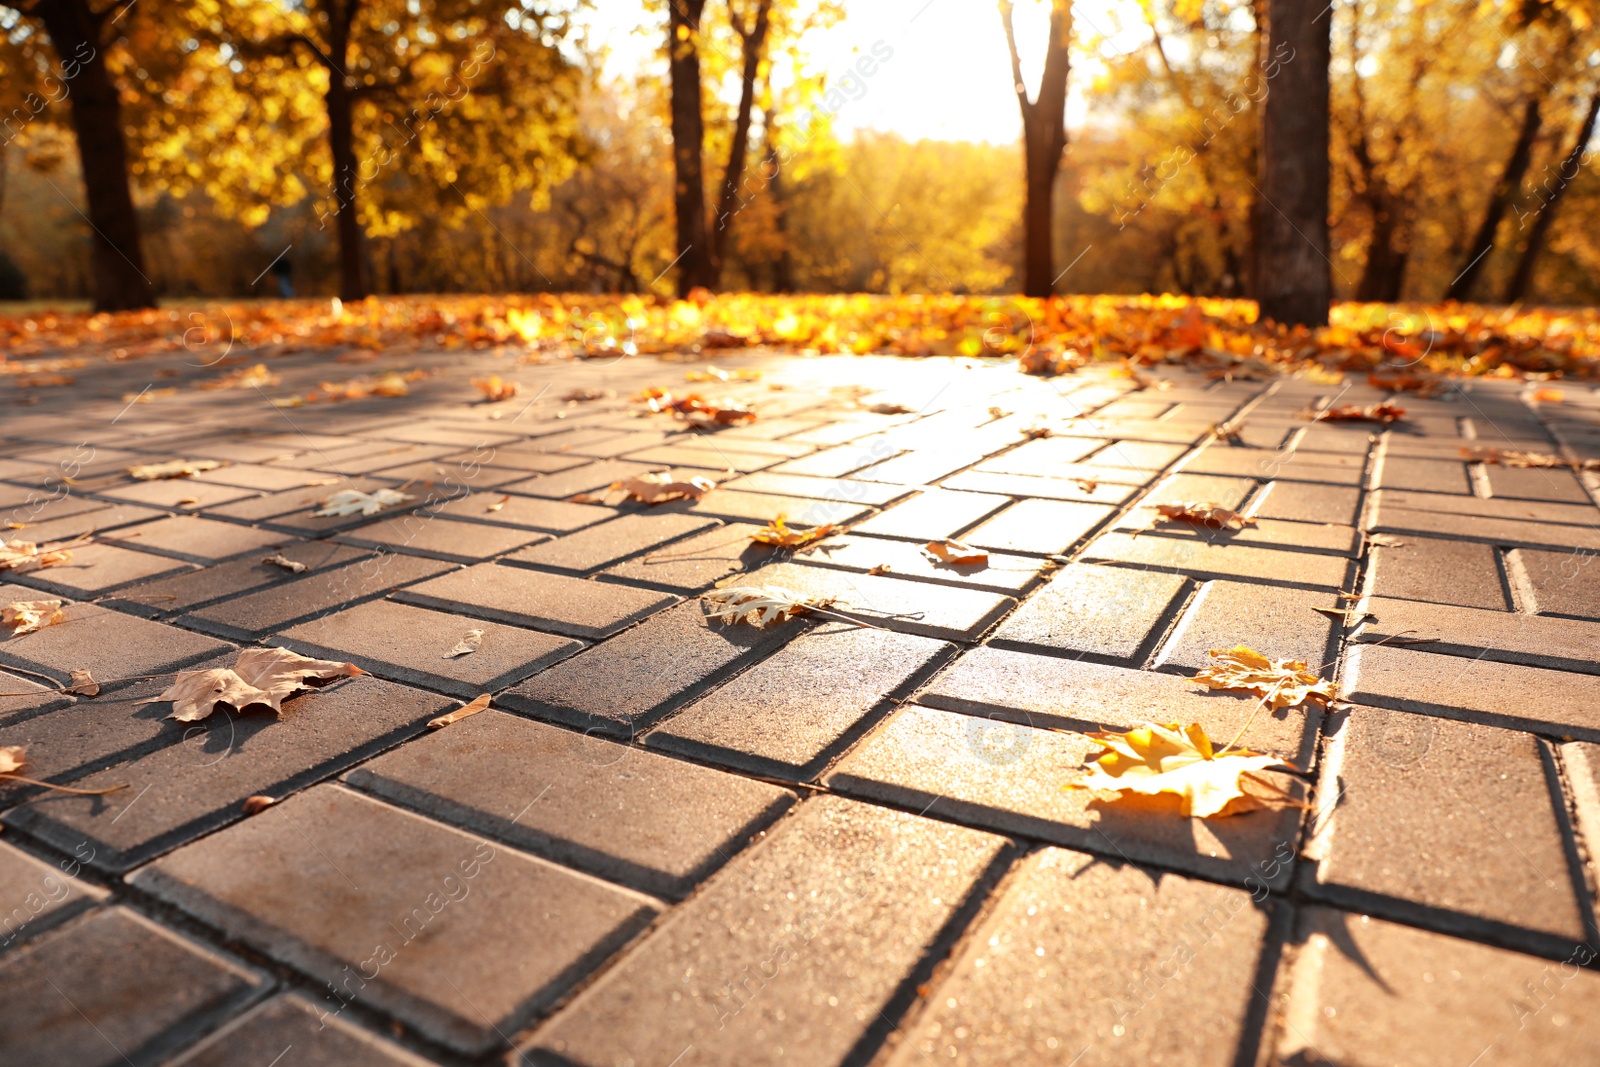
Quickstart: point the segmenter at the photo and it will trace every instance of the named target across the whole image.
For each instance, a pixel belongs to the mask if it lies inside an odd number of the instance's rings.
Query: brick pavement
[[[645,384],[680,389],[686,361],[527,363],[440,353],[378,359],[432,371],[405,397],[291,408],[192,387],[219,372],[175,358],[111,363],[75,389],[0,408],[0,518],[33,540],[91,537],[68,565],[3,578],[0,600],[66,599],[65,622],[0,643],[0,745],[26,744],[35,777],[118,792],[96,798],[0,784],[0,1064],[524,1064],[660,1067],[726,1064],[1586,1065],[1600,1062],[1600,560],[1596,476],[1468,463],[1464,444],[1600,457],[1600,393],[1576,384],[1553,406],[1511,380],[1454,384],[1391,427],[1306,422],[1307,406],[1386,399],[1367,385],[1213,380],[1169,367],[1149,389],[1094,368],[1047,382],[972,361],[724,356],[765,376],[692,388],[757,408],[757,423],[700,433],[628,401]],[[1164,800],[1116,806],[1061,788],[1090,746],[1075,731],[1187,720],[1304,767],[1309,807],[1209,821],[1181,819]],[[282,645],[370,670],[287,700],[280,719],[257,711],[180,725],[153,698],[176,670],[222,664],[245,645]],[[1203,692],[1187,680],[1212,647],[1237,643],[1310,661],[1338,683],[1347,705],[1250,717],[1251,699]],[[813,616],[764,632],[709,623],[695,595],[726,581],[774,583],[829,597],[878,629]],[[728,484],[695,503],[571,502],[620,478],[666,468]],[[1237,534],[1152,524],[1153,504],[1193,500],[1239,508],[1260,521]],[[373,516],[315,517],[316,502],[343,489],[397,488],[413,500]],[[752,546],[748,535],[781,512],[798,528],[834,523],[834,535],[797,553]],[[132,482],[125,467],[187,457],[228,464],[190,480]],[[948,537],[991,549],[988,568],[931,564],[918,546]],[[328,376],[326,354],[279,357],[285,395]],[[518,399],[482,403],[466,380],[490,367],[522,385]],[[493,709],[433,733],[426,721],[485,691]],[[80,667],[103,684],[95,698],[61,692]],[[1209,432],[1227,418],[1243,426],[1235,442]],[[479,651],[445,657],[474,628]],[[247,816],[251,795],[281,802]]]

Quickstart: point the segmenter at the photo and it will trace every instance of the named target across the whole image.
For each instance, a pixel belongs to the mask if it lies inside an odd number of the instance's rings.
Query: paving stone
[[[361,454],[325,453],[312,452],[303,457],[303,464],[307,469],[327,471],[346,477],[368,475],[378,471],[396,469],[409,464],[426,463],[457,451],[464,441],[451,442],[455,448],[437,444],[398,444],[391,442],[373,442],[386,446],[374,451],[365,451]]]
[[[849,753],[825,779],[831,789],[860,798],[928,812],[971,826],[1110,854],[1123,861],[1155,863],[1237,883],[1253,876],[1262,885],[1281,886],[1288,880],[1288,863],[1274,863],[1274,856],[1292,852],[1300,820],[1295,810],[1257,811],[1211,820],[1180,817],[1177,797],[1135,798],[1109,804],[1090,791],[1062,788],[1099,746],[1085,736],[911,705],[900,710]]]
[[[476,523],[458,522],[424,511],[409,515],[400,515],[377,521],[338,535],[340,541],[365,547],[381,548],[401,553],[444,559],[459,563],[471,563],[510,552],[528,545],[548,540],[546,536],[529,530]]]
[[[51,707],[70,703],[71,698],[61,696],[54,690],[46,687],[33,680],[0,671],[0,692],[6,695],[0,695],[0,718],[7,718],[17,714],[35,714]],[[4,596],[6,604],[15,600],[6,587],[0,585],[0,596]]]
[[[1322,490],[1306,489],[1308,493],[1327,492],[1334,486],[1357,487],[1363,483],[1366,463],[1365,450],[1355,453],[1312,452],[1301,449],[1248,448],[1216,443],[1205,448],[1181,466],[1184,473],[1234,476],[1322,486]]]
[[[591,573],[607,566],[670,544],[678,539],[716,525],[715,520],[697,516],[669,513],[648,512],[623,516],[513,553],[505,562],[518,565],[542,567],[582,574]]]
[[[1219,546],[1237,546],[1269,548],[1285,551],[1314,552],[1351,558],[1359,557],[1362,539],[1361,534],[1353,526],[1261,518],[1239,530],[1215,528],[1164,518],[1152,507],[1141,506],[1121,517],[1113,527],[1116,531],[1145,536],[1170,538]]]
[[[224,467],[192,476],[190,480],[201,484],[229,486],[254,490],[258,492],[272,492],[305,487],[309,481],[317,480],[302,471],[255,463],[229,463]]]
[[[162,623],[130,617],[94,604],[65,604],[63,621],[25,635],[15,635],[8,627],[0,640],[0,664],[20,668],[68,683],[73,670],[89,669],[104,687],[118,680],[172,671],[229,650],[227,645]]]
[[[0,1061],[6,1067],[147,1067],[158,1062],[186,1038],[186,1031],[207,1024],[247,1000],[261,984],[261,976],[165,930],[123,907],[101,910],[0,959],[0,984],[9,992],[0,1001],[0,1030],[7,1036]]]
[[[688,700],[730,673],[738,664],[789,639],[806,624],[795,621],[761,630],[746,625],[728,626],[710,619],[700,601],[691,601],[652,616],[643,623],[552,668],[496,698],[503,706],[615,736],[631,737],[659,715]]]
[[[800,562],[862,573],[888,573],[898,578],[977,589],[986,589],[1018,595],[1037,584],[1049,563],[1038,558],[990,553],[985,564],[949,564],[928,555],[919,544],[903,541],[842,535],[833,537],[795,552],[794,558]]]
[[[950,648],[927,638],[829,623],[795,639],[776,653],[683,710],[647,736],[647,744],[764,775],[808,780],[892,698],[905,695]],[[853,665],[849,672],[836,669],[841,662]]]
[[[453,613],[445,613],[389,601],[374,601],[295,625],[274,637],[273,642],[305,655],[350,661],[382,677],[435,689],[469,700],[484,692],[492,692],[526,678],[583,648],[580,642]],[[470,654],[447,658],[446,654],[472,629],[483,630],[480,647]]]
[[[267,552],[136,585],[111,598],[110,604],[119,611],[151,618],[160,618],[189,611],[224,599],[294,582],[310,575],[338,567],[371,555],[363,550],[322,541],[304,541],[277,534],[278,543],[269,553],[306,565],[307,571],[298,574],[280,566],[263,562]]]
[[[808,595],[837,598],[832,609],[892,630],[944,640],[974,641],[1017,603],[1014,598],[982,589],[959,588],[794,563],[773,563],[751,574],[748,585],[775,586]]]
[[[1300,912],[1299,950],[1287,963],[1281,985],[1289,991],[1280,998],[1283,1020],[1275,1064],[1336,1063],[1350,1067],[1389,1067],[1394,1064],[1463,1065],[1473,1063],[1526,1067],[1591,1063],[1600,1044],[1600,976],[1575,964],[1594,959],[1592,950],[1563,962],[1551,962],[1359,915],[1311,907]]]
[[[1359,636],[1365,641],[1406,639],[1428,642],[1421,649],[1432,653],[1471,657],[1600,675],[1600,622],[1556,618],[1455,606],[1426,605],[1413,601],[1367,597],[1357,607],[1373,616],[1364,623]]]
[[[1113,515],[1112,509],[1098,505],[1047,500],[1024,500],[1010,507],[962,536],[965,543],[989,549],[1043,555],[1062,553]]]
[[[990,472],[1045,477],[1052,475],[1063,466],[1077,463],[1106,446],[1101,439],[1064,436],[1028,440],[1001,455],[985,461],[980,469]]]
[[[233,1067],[237,1064],[260,1064],[275,1067],[427,1067],[430,1062],[337,1016],[338,1003],[315,1002],[296,995],[280,995],[228,1024],[173,1063],[171,1067]]]
[[[1080,1067],[1183,1063],[1200,1067],[1229,1067],[1242,1060],[1238,1050],[1254,1039],[1245,1022],[1257,1009],[1256,971],[1267,929],[1267,918],[1248,892],[1125,866],[1113,867],[1084,854],[1052,848],[1028,856],[992,911],[927,999],[928,1009],[907,1030],[893,1065],[968,1063],[1027,1065],[1072,1062]],[[1208,1019],[1204,1040],[1197,1042],[1191,1020]]]
[[[8,844],[0,843],[0,954],[106,899],[107,892],[72,876],[80,867],[73,859],[66,859],[57,864],[48,863]]]
[[[1048,477],[1002,474],[976,470],[963,472],[946,479],[941,483],[943,488],[977,494],[994,494],[1038,499],[1042,501],[1058,501],[1102,504],[1113,507],[1124,503],[1146,479],[1129,477],[1119,482],[1100,476],[1104,469],[1085,465],[1058,472],[1060,476]]]
[[[397,483],[360,478],[356,479],[337,479],[316,488],[283,491],[205,509],[205,514],[211,517],[249,523],[300,536],[316,537],[369,523],[373,518],[359,514],[340,516],[319,516],[315,514],[326,500],[338,492],[349,490],[371,493],[381,488],[396,489]]]
[[[488,1052],[639,930],[656,912],[648,899],[339,788],[326,784],[163,859],[134,875],[133,883],[274,958],[330,983],[334,996],[394,1013],[428,1037],[468,1054]],[[264,891],[260,871],[275,872],[272,891]]]
[[[241,500],[258,495],[257,491],[238,487],[196,482],[192,479],[170,479],[135,483],[98,490],[97,495],[116,502],[168,509],[209,507]]]
[[[1112,532],[1100,536],[1090,543],[1080,557],[1082,561],[1110,563],[1183,573],[1202,579],[1244,579],[1291,587],[1333,590],[1342,588],[1351,563],[1339,556],[1318,553],[1292,552],[1235,544],[1214,543],[1183,538],[1151,536]]]
[[[1305,523],[1325,523],[1351,527],[1359,520],[1361,492],[1358,488],[1279,480],[1269,483],[1264,493],[1253,506],[1252,512],[1258,519],[1289,520]]]
[[[1074,653],[1124,661],[1142,661],[1152,645],[1162,636],[1170,614],[1190,586],[1184,577],[1167,573],[1074,564],[1056,573],[1047,584],[1004,621],[991,640],[996,647],[1051,653]]]
[[[1600,557],[1590,553],[1576,552],[1548,552],[1520,549],[1512,553],[1513,572],[1521,588],[1525,609],[1539,613],[1600,619]]]
[[[617,511],[611,508],[519,496],[496,492],[482,492],[454,499],[433,509],[437,514],[464,521],[532,529],[550,533],[569,533],[616,517]]]
[[[1160,483],[1140,503],[1145,506],[1152,506],[1159,503],[1180,504],[1195,502],[1206,503],[1237,510],[1241,509],[1254,491],[1255,483],[1249,479],[1184,473],[1170,475]]]
[[[975,454],[970,450],[949,450],[921,449],[903,453],[899,456],[859,471],[855,476],[861,480],[881,482],[903,487],[929,484],[971,466],[981,458],[981,454]]]
[[[1178,623],[1156,661],[1164,668],[1197,671],[1213,662],[1208,654],[1211,649],[1230,649],[1242,644],[1271,657],[1302,660],[1314,671],[1327,674],[1340,628],[1333,620],[1313,610],[1320,607],[1341,610],[1349,605],[1323,592],[1285,589],[1234,582],[1213,581],[1204,584]]]
[[[498,487],[499,492],[563,500],[577,494],[602,490],[613,483],[661,469],[661,464],[607,460],[568,470],[504,484]]]
[[[1378,463],[1373,484],[1378,488],[1412,491],[1469,495],[1472,491],[1466,464],[1458,460],[1439,460],[1408,458],[1384,455]]]
[[[720,443],[709,440],[694,440],[651,447],[629,453],[624,458],[630,461],[697,469],[702,472],[710,471],[747,473],[761,470],[783,461],[783,456],[736,447],[731,443]]]
[[[440,463],[472,463],[533,473],[554,473],[582,466],[588,462],[588,457],[553,453],[533,447],[513,444],[496,446],[486,458],[475,451],[455,453],[440,457]]]
[[[687,593],[705,590],[722,578],[732,574],[755,569],[774,558],[775,548],[749,540],[762,527],[752,524],[731,523],[715,526],[699,534],[674,543],[667,548],[614,565],[595,577],[602,581],[618,581]]]
[[[607,637],[677,600],[670,595],[495,564],[481,564],[434,578],[393,594],[397,601],[447,612],[593,639]]]
[[[784,790],[594,737],[490,710],[399,748],[345,775],[351,784],[441,820],[663,898],[679,899],[782,812],[794,797]]]
[[[438,575],[450,569],[447,563],[391,553],[379,553],[322,573],[306,575],[296,582],[263,590],[196,610],[177,620],[186,626],[239,641],[254,640],[296,623],[387,593],[405,585]]]
[[[106,538],[106,540],[139,551],[149,552],[204,565],[283,544],[284,534],[188,515],[164,518]]]
[[[1486,463],[1482,468],[1489,485],[1491,496],[1495,498],[1515,498],[1586,505],[1594,502],[1574,472],[1552,469],[1526,468],[1510,468]]]
[[[828,796],[807,801],[760,845],[735,861],[534,1036],[536,1048],[571,1064],[593,1065],[668,1060],[690,1045],[702,1063],[835,1064],[888,1026],[906,995],[905,984],[926,957],[946,941],[946,929],[1006,846],[1002,838]]]
[[[1406,537],[1394,545],[1372,545],[1368,566],[1366,589],[1369,595],[1506,611],[1510,609],[1494,547],[1484,544],[1429,538]]]
[[[1380,645],[1357,645],[1348,652],[1340,686],[1345,698],[1354,702],[1517,729],[1571,736],[1583,740],[1600,741],[1600,718],[1593,710],[1600,705],[1600,681],[1595,676]]]
[[[22,574],[6,573],[10,580],[72,598],[91,599],[145,580],[192,570],[187,563],[109,544],[93,543],[72,548],[70,561]]]
[[[1461,507],[1451,511],[1426,510],[1425,494],[1380,492],[1374,494],[1369,526],[1373,531],[1397,534],[1433,535],[1517,547],[1564,549],[1581,549],[1591,553],[1600,552],[1600,511],[1574,505],[1463,497]]]
[[[992,494],[958,492],[941,489],[926,489],[914,497],[896,504],[883,512],[851,527],[853,533],[923,541],[952,537],[982,520],[1009,503],[1009,498]]]
[[[680,512],[696,516],[735,521],[752,521],[765,524],[782,514],[789,526],[807,528],[831,523],[840,526],[848,525],[873,512],[871,506],[843,501],[776,495],[719,488],[697,501],[681,501],[660,505],[657,510],[664,513]]]
[[[36,512],[28,508],[18,509],[19,517],[9,520],[29,524],[16,534],[6,533],[8,539],[15,536],[40,543],[65,542],[81,536],[91,536],[110,531],[121,533],[132,532],[124,528],[166,517],[168,513],[149,508],[132,506],[106,506],[94,501],[94,507],[77,507],[79,501],[67,506],[52,505]]]
[[[887,458],[881,455],[876,455],[853,446],[838,446],[786,461],[771,468],[772,472],[830,478],[842,477]]]

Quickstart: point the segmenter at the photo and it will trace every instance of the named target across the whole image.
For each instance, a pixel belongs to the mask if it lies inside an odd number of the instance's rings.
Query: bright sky
[[[829,72],[829,84],[838,86],[860,56],[890,48],[892,54],[837,113],[834,127],[842,138],[861,130],[893,131],[907,138],[1014,143],[1020,135],[1021,119],[1011,83],[1008,51],[995,0],[848,0],[849,15],[832,29],[815,32],[807,43],[816,69]],[[600,10],[587,14],[597,40],[613,49],[608,72],[624,76],[655,60],[656,36],[636,33],[638,27],[657,23],[646,11],[655,0],[601,0]],[[1079,0],[1075,7],[1075,37],[1104,36],[1120,52],[1136,47],[1145,40],[1135,0]],[[1026,84],[1036,87],[1050,8],[1046,0],[1017,0],[1015,18]],[[1079,127],[1085,115],[1082,94],[1075,88],[1069,108],[1068,126]],[[1072,76],[1075,87],[1087,79],[1080,63]]]

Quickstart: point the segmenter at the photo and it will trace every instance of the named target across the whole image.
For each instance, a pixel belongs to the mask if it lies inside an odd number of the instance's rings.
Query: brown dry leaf
[[[99,686],[88,669],[70,670],[70,684],[61,691],[65,692],[90,697],[98,696],[101,690]]]
[[[1051,438],[1053,435],[1053,430],[1047,426],[1030,426],[1022,429],[1021,432],[1024,438],[1030,440]]]
[[[1167,793],[1181,798],[1180,813],[1185,816],[1203,818],[1232,815],[1263,807],[1277,807],[1295,804],[1286,793],[1253,775],[1274,768],[1294,769],[1276,757],[1242,749],[1227,749],[1217,754],[1200,724],[1147,724],[1125,733],[1099,732],[1086,735],[1103,747],[1089,757],[1092,764],[1080,780],[1067,784],[1071,788],[1155,796]],[[1251,780],[1272,790],[1265,795],[1248,791],[1243,783]]]
[[[869,569],[867,573],[871,575],[879,576],[891,573],[893,565],[885,563],[876,565]]]
[[[603,494],[586,493],[578,493],[566,499],[570,502],[585,504],[604,504],[608,502]]]
[[[811,596],[775,586],[756,587],[744,586],[720,589],[701,594],[701,599],[713,604],[711,615],[730,624],[747,620],[759,628],[805,612],[810,609],[820,609],[832,604],[835,598]]]
[[[486,513],[500,512],[511,499],[509,494],[503,496],[485,508]]]
[[[462,640],[441,657],[447,659],[452,659],[472,654],[478,650],[482,642],[485,633],[484,629],[469,629]]]
[[[203,720],[212,714],[218,704],[228,704],[241,713],[246,707],[261,704],[281,715],[281,701],[296,692],[310,688],[306,679],[326,680],[343,675],[359,675],[367,673],[353,664],[304,657],[283,648],[249,648],[241,650],[233,667],[179,672],[172,685],[159,695],[138,703],[173,702],[174,712],[169,718],[185,722]]]
[[[1239,530],[1257,523],[1255,518],[1242,515],[1232,510],[1213,504],[1193,502],[1181,504],[1157,504],[1156,508],[1161,522],[1177,521],[1210,528]]]
[[[886,415],[909,414],[914,413],[913,409],[899,403],[891,402],[880,402],[870,406],[866,409],[872,413]]]
[[[26,765],[25,746],[0,746],[0,775],[12,775]]]
[[[1241,435],[1245,425],[1243,421],[1238,419],[1232,419],[1224,422],[1213,424],[1211,434],[1219,440],[1224,440],[1236,445],[1244,443]]]
[[[276,566],[296,574],[302,573],[308,569],[308,564],[288,559],[280,553],[262,558],[263,563]]]
[[[1376,618],[1370,612],[1360,611],[1353,607],[1344,608],[1314,607],[1313,610],[1340,624],[1344,629],[1350,629],[1360,625],[1370,619]]]
[[[835,529],[834,524],[828,523],[803,531],[790,529],[786,524],[786,515],[780,513],[764,527],[749,536],[753,542],[783,548],[798,548],[813,543],[830,535]]]
[[[1096,492],[1100,483],[1097,479],[1083,478],[1073,478],[1072,481],[1084,492],[1090,494]]]
[[[223,462],[212,460],[175,460],[163,463],[131,466],[127,468],[127,473],[136,480],[146,481],[185,478],[224,466]]]
[[[498,374],[485,378],[471,378],[472,386],[482,392],[488,401],[495,402],[506,400],[516,396],[519,387],[516,382],[505,381]]]
[[[1565,395],[1563,390],[1551,387],[1545,387],[1536,390],[1532,395],[1533,400],[1543,403],[1564,403]]]
[[[1429,397],[1435,395],[1441,388],[1439,380],[1410,374],[1401,374],[1386,376],[1371,371],[1367,375],[1367,382],[1372,388],[1393,392],[1415,392],[1421,397]]]
[[[1386,402],[1363,407],[1358,405],[1341,405],[1307,415],[1313,421],[1358,421],[1375,422],[1387,425],[1405,417],[1406,410],[1402,407]]]
[[[623,491],[629,497],[647,504],[654,504],[677,499],[701,499],[716,486],[714,482],[702,476],[694,476],[685,481],[676,480],[668,472],[648,473],[647,474],[613,483],[609,489]]]
[[[1600,459],[1570,460],[1555,455],[1515,450],[1506,450],[1490,447],[1462,447],[1459,452],[1463,458],[1470,461],[1513,468],[1546,469],[1600,470]]]
[[[610,398],[615,396],[615,391],[607,389],[583,388],[576,388],[565,394],[561,399],[568,403],[576,403],[587,402]]]
[[[1366,535],[1366,542],[1371,545],[1394,548],[1406,546],[1410,543],[1388,534],[1376,533]]]
[[[990,554],[985,550],[972,547],[950,539],[931,541],[923,546],[923,553],[936,562],[954,566],[977,565],[987,566]]]
[[[1271,709],[1295,707],[1310,698],[1326,704],[1336,699],[1333,683],[1311,672],[1305,662],[1287,659],[1273,660],[1241,644],[1230,650],[1215,649],[1208,652],[1214,662],[1193,677],[1213,689],[1251,691],[1264,698]]]
[[[277,803],[277,798],[260,794],[247,797],[242,804],[243,813],[249,817],[260,813]]]
[[[101,789],[79,789],[25,777],[18,772],[27,766],[26,746],[0,746],[0,781],[13,781],[25,784],[39,786],[61,792],[78,795],[101,796],[127,788],[126,783]]]
[[[63,620],[62,601],[52,599],[46,600],[13,602],[0,608],[0,622],[12,627],[14,637],[36,631]]]
[[[41,546],[33,542],[17,540],[0,543],[0,571],[8,570],[19,574],[65,563],[72,558],[72,552],[53,546]]]
[[[470,702],[451,712],[431,719],[427,724],[427,729],[436,730],[452,724],[483,711],[489,707],[491,700],[491,694],[482,694]]]
[[[997,419],[1008,417],[1012,413],[997,406],[992,406],[987,409],[990,416]]]

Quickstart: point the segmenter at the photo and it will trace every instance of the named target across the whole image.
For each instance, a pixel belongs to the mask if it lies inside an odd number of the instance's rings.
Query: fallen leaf
[[[1536,390],[1532,395],[1532,399],[1539,402],[1548,403],[1564,403],[1564,391],[1556,388],[1546,387]]]
[[[136,480],[146,481],[185,478],[222,467],[223,463],[213,460],[175,460],[162,463],[127,467],[127,473]]]
[[[64,617],[61,600],[16,601],[0,608],[0,622],[12,626],[14,636],[31,633],[61,621]]]
[[[469,703],[449,713],[431,719],[427,724],[427,729],[436,730],[452,724],[483,711],[489,707],[491,700],[491,694],[481,694]]]
[[[1030,426],[1022,429],[1021,432],[1024,438],[1030,440],[1051,438],[1053,435],[1053,430],[1047,426]]]
[[[709,403],[700,394],[690,394],[681,398],[657,387],[648,387],[635,399],[646,403],[654,413],[670,413],[678,417],[700,425],[728,425],[753,421],[757,418],[757,414],[748,408],[735,404],[720,406]]]
[[[256,815],[277,803],[277,799],[270,796],[257,794],[247,797],[242,804],[243,813],[248,816]]]
[[[899,403],[889,402],[879,402],[867,408],[870,413],[885,415],[908,414],[913,413],[913,409]]]
[[[753,615],[752,624],[760,628],[805,612],[810,609],[821,609],[833,604],[835,597],[813,597],[776,586],[758,587],[745,586],[720,589],[701,594],[702,599],[714,605],[709,614],[730,624],[742,621]]]
[[[668,472],[646,474],[614,483],[610,487],[612,491],[621,490],[629,497],[647,504],[654,504],[677,499],[701,499],[714,488],[716,483],[702,476],[694,476],[685,481],[676,480]]]
[[[226,704],[241,712],[250,705],[264,705],[281,715],[281,701],[296,692],[310,688],[306,679],[326,680],[343,675],[360,675],[366,672],[352,664],[304,657],[283,648],[248,648],[240,651],[233,667],[180,671],[171,686],[159,695],[138,703],[172,702],[175,710],[169,718],[185,722],[203,720],[212,714],[218,704]]]
[[[1234,419],[1212,425],[1211,434],[1219,440],[1225,440],[1232,444],[1238,445],[1243,443],[1241,435],[1245,425],[1243,421],[1238,419]]]
[[[452,659],[472,654],[477,651],[481,644],[485,631],[481,629],[469,629],[461,641],[441,657],[447,659]]]
[[[407,502],[414,498],[388,488],[381,488],[370,494],[355,490],[343,490],[325,499],[321,509],[312,513],[316,516],[347,516],[357,514],[371,516],[386,508]]]
[[[1181,798],[1180,814],[1188,817],[1209,818],[1293,803],[1281,789],[1266,795],[1249,792],[1243,785],[1248,779],[1275,788],[1252,774],[1274,768],[1294,769],[1276,757],[1238,748],[1216,753],[1200,724],[1147,724],[1124,733],[1098,732],[1085,735],[1103,747],[1088,757],[1092,764],[1082,778],[1067,785],[1071,788],[1153,796],[1170,793]]]
[[[54,546],[41,546],[34,542],[13,540],[0,544],[0,571],[8,570],[20,574],[68,562],[72,557],[71,552]]]
[[[1409,543],[1391,535],[1382,533],[1366,534],[1366,542],[1374,546],[1395,548],[1407,546]]]
[[[1490,447],[1461,447],[1460,455],[1469,461],[1515,468],[1538,469],[1560,468],[1578,470],[1600,470],[1600,459],[1570,460],[1551,454],[1501,449]]]
[[[791,530],[786,524],[786,515],[780,513],[764,527],[749,536],[753,542],[777,547],[796,548],[810,544],[829,536],[835,529],[834,524],[828,523],[803,531]]]
[[[125,783],[101,789],[79,789],[24,777],[19,772],[27,766],[26,746],[0,746],[0,780],[44,787],[53,790],[78,795],[101,796],[127,788]]]
[[[989,554],[986,550],[978,549],[950,539],[940,541],[931,541],[923,546],[923,553],[936,562],[952,566],[979,565],[988,566]]]
[[[1085,478],[1073,478],[1072,481],[1085,493],[1092,494],[1097,491],[1099,485],[1099,481],[1095,479]]]
[[[280,553],[263,558],[262,563],[276,566],[296,574],[302,573],[308,569],[308,564],[288,559]]]
[[[1343,405],[1308,414],[1311,421],[1360,421],[1375,422],[1387,425],[1403,418],[1407,410],[1391,403],[1384,402],[1363,407],[1358,405]]]
[[[1440,390],[1440,383],[1435,379],[1406,374],[1387,376],[1381,375],[1376,372],[1368,372],[1367,381],[1372,388],[1393,392],[1413,391],[1422,397],[1432,396]]]
[[[91,697],[98,696],[101,690],[100,686],[95,680],[88,669],[78,669],[69,671],[70,683],[62,692]]]
[[[504,508],[511,498],[509,494],[503,496],[494,502],[486,506],[485,513],[491,513],[498,512]]]
[[[494,402],[502,401],[514,397],[518,391],[518,383],[505,381],[498,374],[485,378],[472,378],[470,384],[484,394],[487,401]]]
[[[1359,611],[1352,607],[1348,608],[1314,607],[1313,610],[1340,624],[1344,629],[1350,629],[1360,625],[1368,620],[1377,618],[1369,612]]]
[[[578,388],[570,391],[561,398],[568,403],[576,403],[587,402],[610,398],[615,396],[615,392],[608,389]]]
[[[870,575],[883,575],[892,572],[892,565],[885,563],[876,565],[869,569],[867,573]]]
[[[585,493],[578,493],[566,499],[570,502],[585,504],[604,504],[607,502],[603,494]]]
[[[0,775],[8,775],[16,772],[26,765],[25,752],[25,746],[0,746]]]
[[[1193,677],[1213,689],[1250,691],[1262,696],[1271,709],[1294,707],[1309,699],[1315,699],[1325,704],[1335,699],[1333,683],[1314,674],[1303,661],[1284,659],[1271,659],[1241,644],[1232,650],[1214,649],[1208,653],[1214,661]]]
[[[1256,524],[1255,518],[1242,515],[1233,510],[1212,504],[1193,502],[1181,504],[1157,504],[1156,509],[1159,514],[1158,522],[1177,521],[1210,528],[1239,530]]]
[[[988,414],[992,417],[996,419],[1004,418],[1008,416],[1012,413],[997,406],[992,406],[988,408]]]

